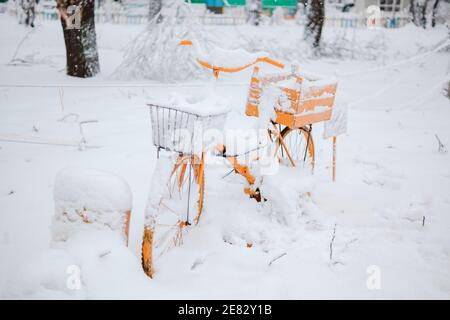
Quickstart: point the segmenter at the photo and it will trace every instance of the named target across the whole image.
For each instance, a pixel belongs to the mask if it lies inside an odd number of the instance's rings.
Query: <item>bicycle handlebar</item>
[[[263,57],[265,58],[260,58],[259,61],[268,63],[272,65],[281,69],[283,69],[285,65],[282,63],[274,59],[267,57]]]
[[[202,60],[197,58],[198,62],[203,66],[208,68],[226,72],[235,72],[240,71],[255,64],[259,62],[264,62],[272,65],[278,68],[283,69],[285,65],[282,63],[274,59],[267,57],[261,57],[263,58],[258,58],[254,61],[250,63],[240,67],[235,67],[231,68],[225,67],[218,67],[210,65],[208,62]],[[192,40],[184,39],[185,40],[181,40],[178,44],[180,46],[192,46],[193,44]]]

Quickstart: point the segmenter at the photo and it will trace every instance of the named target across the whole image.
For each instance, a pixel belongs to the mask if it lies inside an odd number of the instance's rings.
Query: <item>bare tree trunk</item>
[[[149,3],[149,20],[151,20],[156,17],[159,12],[161,11],[162,5],[162,0],[150,0]]]
[[[422,3],[421,12],[421,24],[424,29],[426,28],[427,22],[427,9],[429,0],[425,0],[423,4]]]
[[[437,10],[439,3],[440,0],[435,0],[435,2],[433,6],[432,17],[432,19],[431,24],[433,28],[436,26],[436,18]]]
[[[257,26],[261,23],[262,5],[262,0],[249,0],[247,5],[247,9],[249,18],[248,19],[253,25]]]
[[[412,21],[416,26],[419,26],[418,16],[416,10],[417,12],[417,4],[416,0],[410,0],[410,6],[409,10],[411,15]]]
[[[94,7],[95,3],[94,0],[57,0],[57,7],[59,11],[64,37],[66,49],[66,73],[71,76],[80,77],[85,78],[95,76],[100,70],[97,47],[96,41],[95,22]]]
[[[313,47],[317,48],[320,44],[321,36],[324,23],[325,16],[324,0],[311,0],[309,4],[309,9],[307,15],[307,22],[305,28],[305,38],[312,40]]]

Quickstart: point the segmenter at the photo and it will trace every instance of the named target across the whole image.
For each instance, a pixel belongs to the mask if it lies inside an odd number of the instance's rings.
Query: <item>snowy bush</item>
[[[204,31],[202,26],[193,14],[190,4],[180,0],[172,0],[164,3],[161,10],[149,23],[145,30],[133,40],[126,52],[123,63],[119,66],[115,73],[115,78],[134,79],[145,79],[162,81],[167,82],[181,80],[195,79],[201,77],[205,77],[206,73],[202,69],[195,60],[196,56],[194,49],[181,46],[177,46],[181,39],[196,39],[204,46],[214,42]]]
[[[132,203],[132,198],[131,191],[127,183],[121,178],[110,173],[91,169],[71,168],[66,168],[59,172],[55,179],[54,191],[55,211],[51,227],[53,240],[58,241],[64,241],[80,230],[88,228],[119,230],[121,233],[125,230],[131,209]]]
[[[271,24],[274,25],[282,25],[284,22],[285,17],[284,16],[284,9],[281,7],[276,7],[271,17]]]
[[[325,57],[339,59],[366,60],[381,60],[397,56],[400,50],[396,51],[394,46],[388,47],[391,40],[384,29],[365,32],[364,29],[336,28],[324,28],[320,47],[313,51],[308,42],[303,40],[300,36],[292,38],[292,34],[287,32],[291,27],[287,26],[285,27],[279,27],[281,31],[259,32],[255,32],[251,30],[240,36],[238,40],[238,45],[234,44],[234,46],[241,47],[251,52],[258,51],[263,51],[268,52],[271,57],[288,61],[292,61],[305,62],[307,59]],[[303,32],[299,29],[299,36]]]

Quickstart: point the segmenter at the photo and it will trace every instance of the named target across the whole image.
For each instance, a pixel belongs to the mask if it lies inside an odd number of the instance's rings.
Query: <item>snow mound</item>
[[[323,214],[311,198],[311,194],[315,189],[313,177],[305,168],[280,166],[271,174],[267,173],[258,178],[257,184],[262,195],[266,200],[260,203],[252,201],[247,201],[240,203],[239,208],[234,208],[225,215],[214,216],[223,238],[226,243],[243,247],[250,245],[255,249],[275,255],[281,252],[303,237],[305,230],[313,225],[319,228],[330,224],[328,220]]]
[[[110,230],[83,230],[64,242],[53,243],[48,250],[30,255],[27,260],[22,263],[6,284],[4,294],[9,298],[44,299],[114,299],[125,298],[134,299],[145,296],[151,298],[148,279],[142,271],[139,259],[124,245],[122,239],[117,233]]]
[[[54,240],[66,240],[79,229],[89,228],[94,227],[98,229],[107,228],[114,230],[122,230],[126,224],[127,218],[131,211],[132,201],[132,196],[130,188],[124,179],[113,174],[107,172],[90,169],[68,167],[58,173],[55,179],[54,193],[55,209],[52,226],[52,234]]]
[[[307,166],[298,168],[294,167],[279,166],[274,174],[266,174],[264,177],[264,182],[260,185],[261,193],[269,200],[268,203],[273,213],[282,218],[283,221],[287,224],[293,223],[293,222],[298,216],[302,214],[304,203],[304,199],[309,197],[308,195],[314,190],[314,186],[312,177],[308,170]],[[280,185],[280,181],[283,181],[282,185]]]

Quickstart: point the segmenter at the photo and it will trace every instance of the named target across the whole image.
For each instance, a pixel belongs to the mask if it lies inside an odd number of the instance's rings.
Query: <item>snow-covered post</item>
[[[307,17],[307,22],[305,28],[305,39],[311,40],[312,44],[315,48],[319,47],[325,16],[324,0],[311,0],[309,6]]]
[[[338,137],[334,136],[332,138],[333,147],[332,148],[333,153],[332,158],[332,181],[334,182],[336,179],[336,157],[337,145],[336,147],[337,142],[337,138]]]
[[[63,30],[66,49],[66,73],[71,76],[79,77],[83,78],[95,76],[100,70],[96,40],[94,6],[95,0],[57,0],[57,5]]]
[[[340,98],[336,100],[334,105],[331,117],[329,120],[324,122],[324,127],[323,138],[326,139],[332,138],[332,180],[335,181],[336,180],[337,154],[337,136],[347,133],[348,111],[347,103]]]

